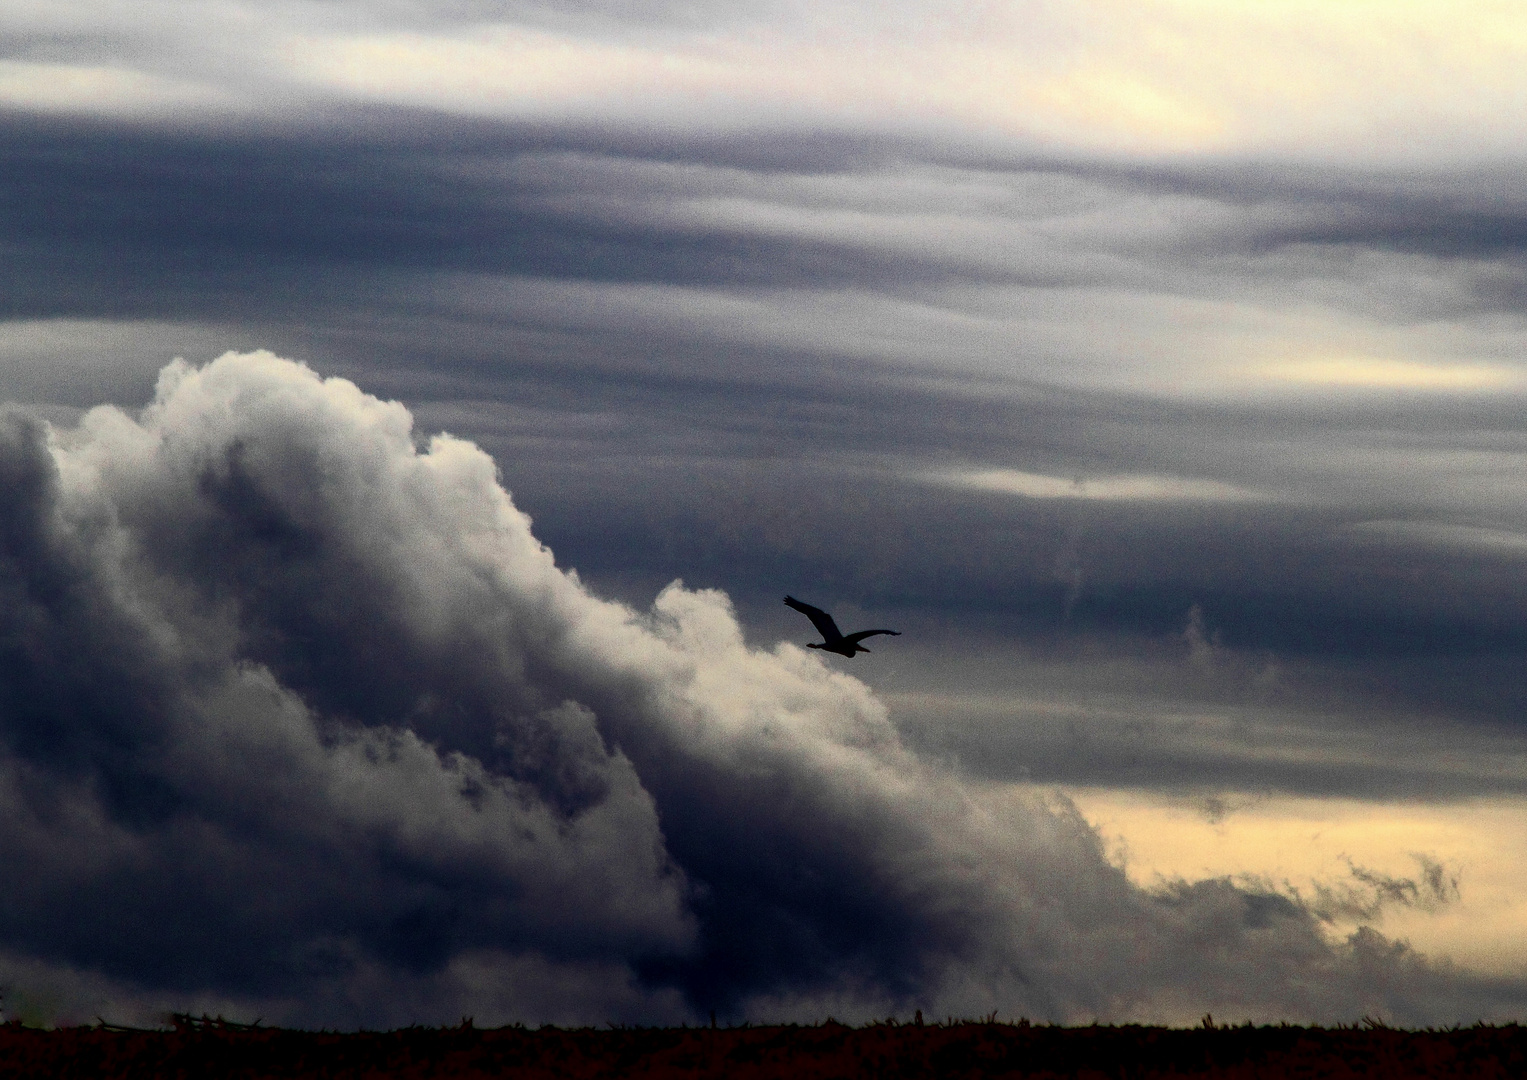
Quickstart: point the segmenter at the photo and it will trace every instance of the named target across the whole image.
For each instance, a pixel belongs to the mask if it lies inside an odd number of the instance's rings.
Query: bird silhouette
[[[850,658],[859,653],[870,653],[868,649],[860,644],[861,640],[870,636],[881,635],[901,636],[898,631],[884,629],[875,629],[862,631],[845,636],[840,632],[831,615],[821,609],[802,602],[790,596],[785,596],[784,604],[806,615],[825,640],[820,643],[808,643],[807,648],[826,650]]]

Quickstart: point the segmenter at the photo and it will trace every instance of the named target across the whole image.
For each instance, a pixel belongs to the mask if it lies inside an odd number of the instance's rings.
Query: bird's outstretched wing
[[[843,638],[831,615],[821,609],[797,600],[787,595],[783,602],[788,606],[806,615],[811,621],[819,633],[829,642]]]
[[[886,629],[874,629],[854,633],[845,637],[844,640],[849,643],[857,643],[870,636],[883,635],[900,636],[900,632]]]

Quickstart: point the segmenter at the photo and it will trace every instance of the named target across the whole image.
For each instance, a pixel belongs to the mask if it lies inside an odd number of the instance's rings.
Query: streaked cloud
[[[1527,533],[1456,523],[1420,521],[1388,520],[1384,521],[1363,521],[1344,526],[1343,532],[1354,538],[1371,542],[1418,546],[1505,555],[1527,555]]]
[[[469,37],[434,37],[418,34],[399,34],[349,39],[303,38],[293,42],[288,62],[301,78],[363,98],[508,115],[579,115],[619,109],[622,102],[661,105],[664,100],[706,95],[732,83],[726,56],[707,57],[630,44],[603,42],[526,27],[499,27],[480,31]]]
[[[1267,364],[1255,369],[1257,375],[1275,381],[1330,386],[1449,391],[1485,391],[1520,385],[1525,381],[1521,373],[1502,366],[1475,364],[1446,365],[1385,358],[1337,357],[1331,358],[1292,360]]]
[[[109,114],[194,73],[211,75],[233,95],[322,112],[338,97],[508,117],[602,118],[657,125],[840,124],[1116,153],[1275,153],[1336,160],[1441,160],[1456,152],[1493,156],[1522,149],[1510,125],[1502,125],[1521,92],[1527,24],[1514,6],[1493,1],[1324,4],[1184,1],[1054,3],[1032,0],[999,5],[733,4],[642,12],[612,5],[416,5],[357,1],[324,5],[253,5],[241,3],[21,6],[8,21],[27,49],[59,67],[54,84],[27,76],[13,87],[11,102],[38,108],[61,99],[89,108],[89,97],[58,89],[84,77],[68,42],[82,27],[99,36],[78,52],[130,54],[139,84],[114,74],[95,106]],[[215,95],[184,106],[218,108]]]
[[[1180,501],[1235,502],[1266,499],[1264,495],[1219,481],[1195,478],[1137,474],[1066,478],[1008,469],[988,469],[951,472],[929,476],[931,482],[1039,499],[1070,499],[1116,501]]]
[[[151,72],[117,67],[30,63],[0,60],[0,106],[37,111],[167,119],[179,110],[227,112],[238,104],[236,95],[227,88],[208,82],[195,82]]]
[[[777,121],[780,116],[916,128],[938,125],[1112,151],[1217,152],[1320,146],[1326,155],[1394,157],[1417,135],[1462,138],[1489,153],[1500,149],[1492,117],[1518,91],[1527,24],[1513,7],[1483,0],[1461,11],[1433,3],[1338,5],[1158,2],[1150,3],[1026,3],[980,8],[826,6],[765,5],[716,11],[709,24],[684,28],[611,22],[598,34],[569,19],[561,27],[486,25],[443,33],[307,39],[292,53],[300,77],[362,97],[509,115],[552,111],[567,116],[594,110],[652,122]]]

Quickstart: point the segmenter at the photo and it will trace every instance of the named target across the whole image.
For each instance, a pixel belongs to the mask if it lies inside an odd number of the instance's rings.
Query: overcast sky
[[[7,1016],[148,1021],[170,1008],[312,1025],[764,1019],[991,1013],[1061,1021],[1235,1018],[1443,1023],[1520,1016],[1527,1001],[1527,666],[1527,115],[1527,13],[1512,3],[1035,0],[1004,3],[117,3],[13,2],[0,17],[0,401],[0,624],[0,987]],[[786,592],[832,610],[843,625],[898,628],[852,661],[805,651],[812,628],[779,601]]]

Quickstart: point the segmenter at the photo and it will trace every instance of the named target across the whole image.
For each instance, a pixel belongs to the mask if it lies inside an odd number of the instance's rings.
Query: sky
[[[1487,0],[1019,0],[985,3],[102,2],[20,1],[0,16],[0,468],[0,1010],[38,1022],[155,1023],[175,1009],[302,1026],[724,1022],[990,1015],[1072,1023],[1238,1021],[1453,1023],[1527,1015],[1527,192],[1527,11]],[[844,628],[893,627],[853,660],[822,654],[785,593],[831,610]]]

